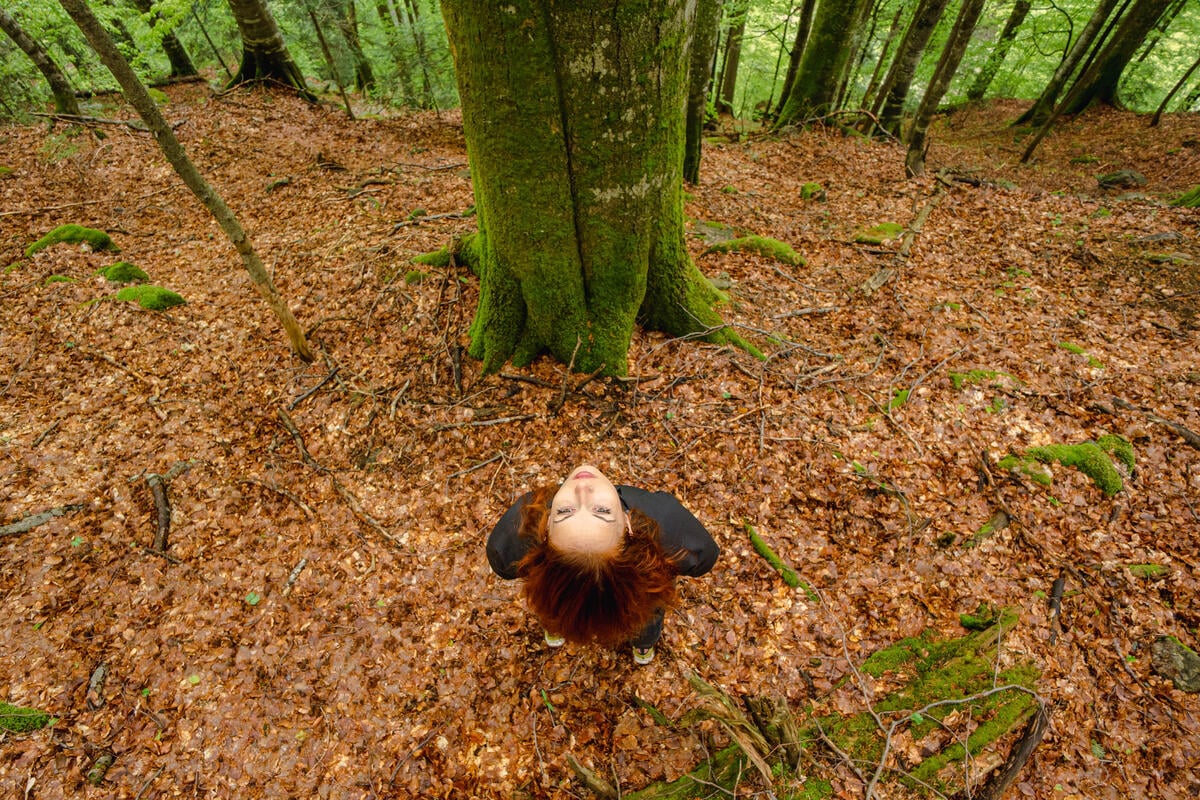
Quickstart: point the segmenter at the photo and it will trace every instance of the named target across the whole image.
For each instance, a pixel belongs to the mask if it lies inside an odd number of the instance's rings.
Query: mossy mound
[[[886,222],[856,232],[853,242],[861,244],[881,245],[888,241],[898,238],[904,231],[904,226],[898,223]]]
[[[97,271],[97,274],[102,276],[107,280],[114,283],[135,283],[149,280],[149,276],[142,269],[127,261],[119,261]]]
[[[59,243],[86,244],[94,251],[100,251],[121,252],[108,234],[102,231],[74,224],[66,224],[58,227],[50,231],[38,240],[27,247],[25,254],[28,257],[41,250]]]
[[[782,701],[751,697],[741,704],[693,675],[690,679],[700,698],[700,708],[681,719],[681,724],[701,718],[717,719],[725,728],[737,731],[735,743],[719,751],[688,774],[673,781],[658,782],[623,797],[648,799],[732,796],[735,786],[755,769],[753,760],[768,767],[778,796],[816,799],[833,796],[831,776],[821,774],[822,759],[804,755],[805,750],[822,751],[830,741],[869,774],[884,756],[885,738],[877,719],[890,728],[889,736],[906,735],[917,745],[902,755],[892,746],[887,755],[889,769],[881,773],[880,791],[892,786],[896,792],[924,787],[948,796],[965,790],[964,763],[987,750],[1001,751],[1012,735],[1038,709],[1033,687],[1040,673],[1034,665],[1020,662],[996,672],[997,645],[1018,620],[1014,611],[987,607],[987,620],[979,620],[982,630],[949,640],[931,630],[876,652],[860,668],[880,688],[870,711],[855,714],[825,713],[815,718],[791,712]],[[798,779],[792,768],[802,761],[806,778]],[[756,751],[752,758],[744,751],[747,746]],[[984,776],[972,775],[974,787]]]
[[[801,186],[801,199],[806,201],[813,200],[824,201],[826,198],[826,192],[820,183],[814,182],[807,182]]]
[[[773,259],[785,264],[797,266],[802,266],[806,264],[805,259],[794,251],[790,245],[774,239],[758,236],[748,236],[735,238],[714,244],[708,248],[707,252],[749,252]]]
[[[127,301],[135,301],[145,309],[160,311],[186,303],[185,299],[175,292],[161,287],[147,284],[124,287],[116,295],[116,300]]]
[[[442,247],[440,249],[418,255],[412,258],[412,263],[432,267],[446,267],[450,266],[452,259],[452,254],[449,247]]]
[[[12,733],[26,733],[42,729],[56,722],[56,718],[45,712],[37,709],[17,706],[0,701],[0,730]]]
[[[1056,444],[1030,448],[1022,455],[1009,455],[997,462],[1000,469],[1017,469],[1042,485],[1051,485],[1053,476],[1037,471],[1034,462],[1044,464],[1057,463],[1077,469],[1087,475],[1106,496],[1112,496],[1123,490],[1123,478],[1108,454],[1112,453],[1119,463],[1132,472],[1135,459],[1132,445],[1122,437],[1113,435],[1099,437],[1103,444],[1087,441],[1074,445]]]
[[[15,170],[12,168],[4,165],[0,165],[0,179],[8,178],[15,174]]]
[[[1187,192],[1181,195],[1172,201],[1171,206],[1194,208],[1200,207],[1200,185],[1197,185]]]
[[[75,282],[75,279],[70,276],[58,274],[54,274],[49,276],[44,280],[43,285],[49,286],[54,284],[63,283],[70,283]]]

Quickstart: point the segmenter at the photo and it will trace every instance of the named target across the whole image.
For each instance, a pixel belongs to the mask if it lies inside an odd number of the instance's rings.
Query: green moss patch
[[[1008,455],[998,463],[998,468],[1019,470],[1037,482],[1049,486],[1052,482],[1052,475],[1047,473],[1045,478],[1036,468],[1035,463],[1045,464],[1056,463],[1077,469],[1087,475],[1106,496],[1113,496],[1123,490],[1123,480],[1108,453],[1112,453],[1119,463],[1131,469],[1134,462],[1133,446],[1120,436],[1106,436],[1100,438],[1105,442],[1103,446],[1090,440],[1076,445],[1056,444],[1030,448],[1023,454]]]
[[[13,733],[26,733],[42,729],[56,722],[56,718],[45,712],[37,709],[16,706],[0,700],[0,730]]]
[[[1084,348],[1079,345],[1069,341],[1063,341],[1059,343],[1059,347],[1070,353],[1085,357],[1092,368],[1102,369],[1104,365],[1094,356],[1088,353]]]
[[[1174,199],[1171,203],[1172,206],[1195,208],[1200,207],[1200,185],[1197,185],[1187,192]]]
[[[8,178],[15,174],[15,170],[12,168],[4,165],[0,165],[0,179]]]
[[[452,259],[452,254],[449,247],[445,246],[437,250],[417,255],[412,259],[412,263],[433,267],[446,267],[450,266]]]
[[[142,269],[127,261],[119,261],[97,271],[97,274],[102,276],[107,280],[114,283],[132,283],[148,281],[149,277]]]
[[[774,239],[758,236],[748,236],[731,239],[717,243],[709,247],[707,252],[749,252],[773,259],[789,265],[802,266],[806,263],[805,259],[794,251],[790,245]]]
[[[806,201],[815,199],[823,202],[826,198],[826,192],[820,183],[814,182],[807,182],[801,186],[801,199]]]
[[[116,295],[116,300],[127,301],[134,301],[144,308],[159,311],[186,303],[185,299],[175,292],[161,287],[147,284],[124,287]]]
[[[881,245],[888,241],[898,238],[905,230],[904,226],[898,223],[886,222],[855,232],[854,242],[862,244]]]
[[[1142,579],[1151,580],[1167,576],[1170,572],[1170,568],[1164,565],[1149,563],[1144,564],[1129,564],[1127,567],[1133,576]]]
[[[956,391],[960,391],[969,386],[983,384],[996,387],[1019,386],[1021,382],[1008,373],[1002,371],[981,369],[977,369],[964,372],[950,371],[949,375],[952,386]]]
[[[95,251],[121,252],[108,234],[102,231],[74,224],[66,224],[58,227],[50,231],[27,248],[24,254],[28,257],[41,250],[59,243],[87,244]]]
[[[43,284],[47,286],[60,283],[70,283],[75,282],[75,279],[66,275],[54,274],[49,276],[44,280]]]

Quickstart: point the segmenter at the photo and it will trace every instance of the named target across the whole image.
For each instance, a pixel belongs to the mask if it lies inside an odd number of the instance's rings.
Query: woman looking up
[[[558,648],[567,640],[612,646],[630,643],[637,664],[648,664],[654,657],[654,646],[661,635],[665,612],[677,603],[675,580],[678,575],[697,577],[711,570],[720,550],[702,524],[671,494],[614,484],[595,467],[587,464],[574,468],[558,487],[542,486],[522,496],[505,512],[488,537],[487,554],[492,570],[503,579],[523,579],[522,593],[545,629],[546,644]]]

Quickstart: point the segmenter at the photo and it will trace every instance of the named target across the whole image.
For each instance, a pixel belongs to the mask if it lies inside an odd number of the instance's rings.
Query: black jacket
[[[695,577],[705,574],[711,569],[719,554],[719,548],[703,525],[670,493],[661,491],[653,492],[634,487],[621,485],[616,487],[626,510],[636,509],[654,519],[660,526],[660,542],[665,553],[670,556],[683,552],[678,562],[680,574]],[[517,577],[517,565],[527,552],[532,542],[518,533],[521,510],[532,494],[528,493],[518,499],[499,520],[489,536],[487,544],[487,556],[493,571],[502,578],[513,579]]]

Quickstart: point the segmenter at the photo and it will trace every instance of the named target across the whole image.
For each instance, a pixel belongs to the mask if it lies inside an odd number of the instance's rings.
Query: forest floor
[[[930,628],[961,635],[960,616],[984,602],[1019,613],[997,658],[1035,663],[1051,724],[1011,794],[1039,798],[1196,797],[1200,696],[1179,691],[1153,670],[1149,645],[1163,633],[1200,646],[1200,453],[1167,422],[1200,432],[1200,214],[1166,202],[1200,182],[1200,115],[1165,117],[1159,129],[1132,115],[1102,108],[1061,125],[1026,166],[1017,163],[1026,133],[1008,127],[1022,106],[1008,102],[960,111],[934,125],[926,178],[905,180],[901,148],[823,130],[710,145],[686,210],[693,223],[719,223],[791,243],[809,262],[793,268],[752,253],[709,254],[699,234],[689,241],[702,272],[731,281],[725,316],[770,357],[636,331],[628,381],[567,379],[551,360],[485,377],[463,351],[478,281],[459,267],[414,274],[410,259],[474,229],[461,119],[452,112],[349,121],[338,109],[253,90],[216,97],[194,84],[172,88],[165,112],[191,156],[238,214],[320,353],[312,365],[297,360],[223,235],[166,164],[150,136],[121,125],[0,128],[0,315],[0,526],[56,508],[46,524],[0,537],[0,700],[50,711],[57,724],[30,734],[0,734],[0,796],[29,798],[582,796],[568,753],[628,791],[690,769],[724,741],[719,728],[658,725],[644,703],[675,721],[696,702],[684,674],[691,670],[735,697],[784,695],[795,709],[865,710],[873,686],[844,682],[872,651]],[[588,459],[620,482],[674,492],[710,529],[724,551],[712,574],[685,582],[654,663],[635,668],[628,654],[581,646],[547,649],[515,586],[490,574],[482,545],[494,522],[518,495]],[[1082,442],[1111,432],[1132,441],[1137,470],[1108,498],[1083,473],[1055,464],[1049,488],[997,467],[1000,457],[1035,445]],[[119,300],[95,271],[122,258],[188,301],[161,313]],[[108,230],[121,255],[59,245],[25,259],[27,245],[64,222]],[[747,520],[815,592],[790,589],[749,544]],[[814,749],[838,797],[862,797],[863,778],[821,747]],[[855,232],[887,221],[908,227],[932,203],[905,257],[902,239],[859,245]],[[156,553],[152,475],[164,475],[171,522],[166,552]],[[1101,189],[1097,174],[1134,168],[1149,180],[1136,191]],[[86,774],[102,753],[115,756],[100,789],[87,787]],[[98,118],[131,119],[130,110],[112,102],[91,107]],[[1066,587],[1057,617],[1046,602],[1058,577]],[[884,266],[895,270],[875,293],[861,289]],[[825,199],[801,200],[807,181],[823,184]],[[1000,510],[1011,524],[975,537]],[[887,770],[905,770],[898,747]],[[746,797],[763,787],[747,774]]]

